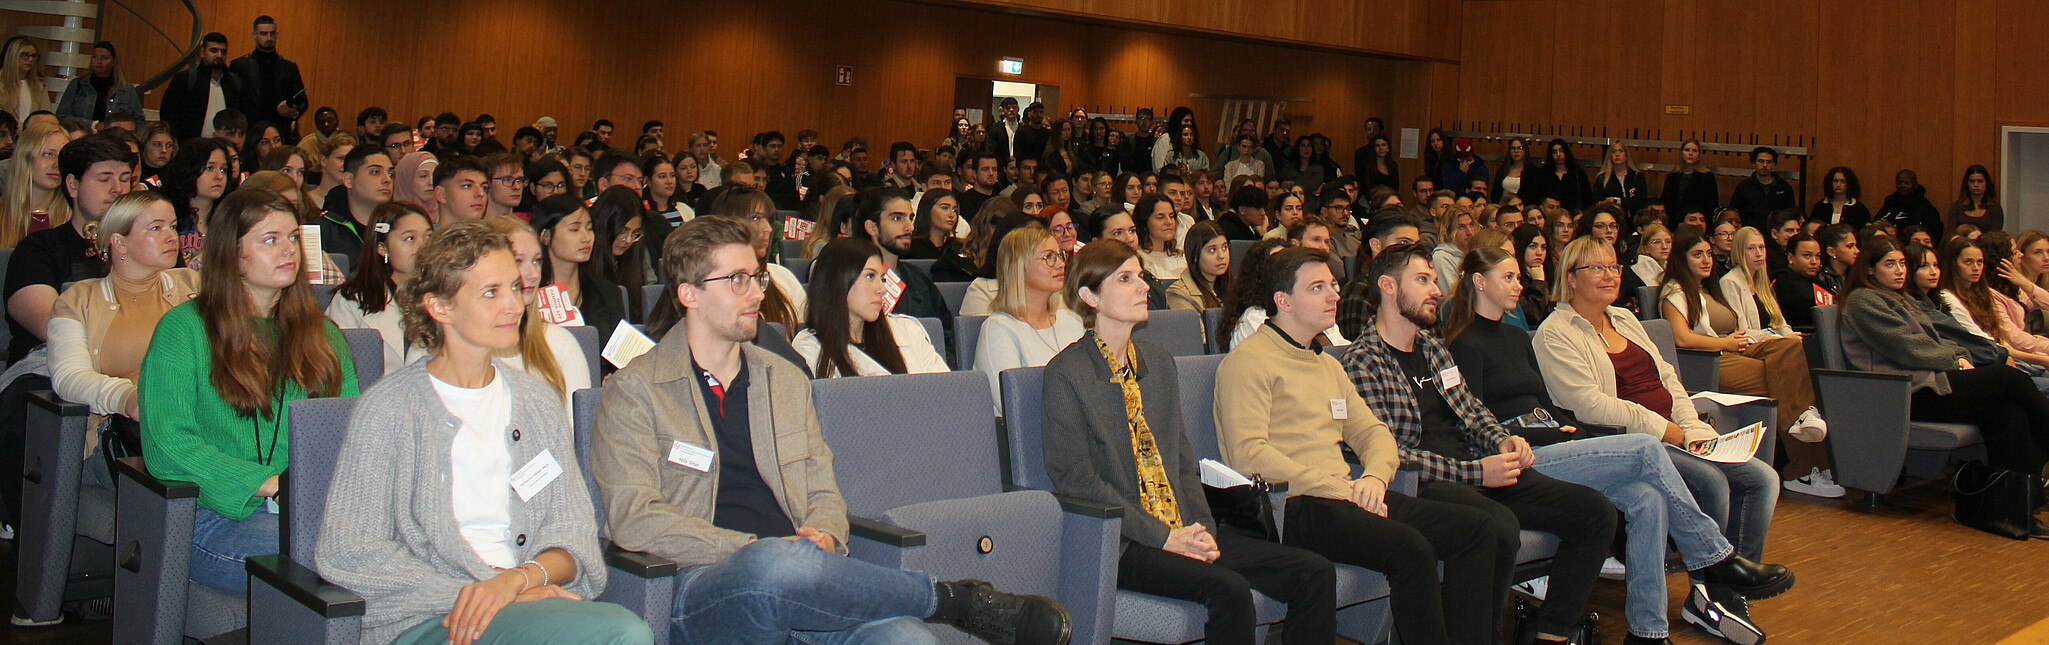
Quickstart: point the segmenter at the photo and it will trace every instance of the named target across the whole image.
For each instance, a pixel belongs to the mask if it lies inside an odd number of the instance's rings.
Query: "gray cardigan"
[[[382,378],[356,405],[339,455],[315,552],[316,567],[321,575],[362,595],[367,600],[361,643],[387,643],[421,621],[450,612],[462,587],[498,575],[462,537],[452,509],[451,444],[462,422],[447,410],[432,385],[423,359]],[[526,503],[509,495],[516,556],[524,561],[551,547],[562,547],[578,562],[574,580],[561,586],[590,599],[605,587],[606,576],[591,499],[579,467],[572,434],[558,394],[536,377],[493,361],[511,391],[512,468],[520,468],[546,449],[564,471]]]
[[[1157,548],[1164,546],[1170,531],[1166,524],[1142,510],[1133,449],[1122,389],[1110,381],[1110,368],[1097,347],[1095,332],[1089,332],[1051,359],[1044,370],[1042,436],[1045,464],[1059,494],[1139,510],[1125,514],[1121,533],[1126,540]],[[1144,341],[1133,340],[1138,356],[1135,371],[1141,388],[1144,411],[1177,500],[1184,525],[1201,524],[1213,530],[1217,529],[1203,492],[1197,462],[1183,429],[1175,361],[1167,351]]]
[[[1841,341],[1846,360],[1853,368],[1866,371],[1907,374],[1911,376],[1911,389],[1932,388],[1939,395],[1948,395],[1952,391],[1946,372],[1958,369],[1958,359],[1968,355],[1962,348],[1942,338],[1931,320],[1921,308],[1904,298],[1892,297],[1870,288],[1852,290],[1844,299],[1840,317]]]

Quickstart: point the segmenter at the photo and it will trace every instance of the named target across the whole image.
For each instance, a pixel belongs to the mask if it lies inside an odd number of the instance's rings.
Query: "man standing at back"
[[[179,141],[215,134],[212,125],[214,115],[224,110],[243,108],[246,95],[245,80],[230,70],[226,63],[228,39],[219,32],[205,34],[196,59],[190,67],[173,76],[167,84],[161,106],[161,117],[169,124]]]
[[[252,122],[271,122],[292,138],[296,138],[296,122],[309,104],[305,86],[296,63],[281,56],[276,50],[278,26],[274,18],[265,14],[255,19],[253,32],[254,48],[251,53],[234,60],[229,69],[246,82],[248,106],[244,111]]]
[[[795,364],[753,344],[768,275],[753,255],[751,227],[730,218],[704,217],[685,223],[664,241],[663,274],[685,316],[652,351],[610,377],[592,423],[591,465],[606,510],[610,538],[621,547],[674,560],[679,566],[669,631],[678,643],[937,643],[933,633],[919,620],[954,625],[991,643],[1065,643],[1071,636],[1071,620],[1058,604],[1043,597],[1006,594],[979,580],[937,582],[929,574],[886,568],[846,557],[847,507],[837,487],[832,451],[823,438],[811,400],[809,376]]]

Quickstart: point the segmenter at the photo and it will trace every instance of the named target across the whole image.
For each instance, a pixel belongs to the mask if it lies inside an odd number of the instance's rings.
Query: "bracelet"
[[[527,590],[532,588],[531,581],[527,573],[522,566],[518,566],[509,570],[518,572],[522,575],[523,585],[524,585],[521,591],[522,594]]]
[[[540,569],[542,577],[542,582],[541,586],[547,586],[550,584],[551,578],[550,574],[547,568],[536,560],[528,560],[525,564],[533,564]]]

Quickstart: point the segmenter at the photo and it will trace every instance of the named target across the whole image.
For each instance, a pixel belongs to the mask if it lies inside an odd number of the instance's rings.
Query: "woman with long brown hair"
[[[432,235],[433,222],[418,206],[402,202],[386,202],[372,212],[363,243],[363,253],[356,260],[354,276],[338,288],[326,311],[330,319],[343,328],[367,328],[379,331],[384,345],[384,374],[395,372],[421,355],[404,341],[402,313],[397,305],[397,293],[416,273],[415,256]]]
[[[1222,306],[1221,294],[1229,294],[1231,289],[1230,271],[1232,262],[1229,242],[1215,223],[1205,221],[1194,224],[1185,236],[1183,245],[1188,262],[1185,275],[1168,287],[1166,298],[1170,308],[1201,311]]]
[[[161,318],[142,366],[140,384],[142,447],[150,471],[161,479],[191,482],[199,488],[190,567],[192,581],[235,594],[248,589],[244,561],[249,556],[278,552],[278,522],[274,500],[289,454],[286,417],[289,403],[297,399],[358,395],[357,383],[349,349],[338,328],[323,316],[302,271],[298,221],[292,206],[275,192],[244,189],[228,195],[221,204],[203,252],[202,288],[196,300],[174,307]]]
[[[538,235],[530,225],[511,216],[493,216],[480,220],[507,237],[521,275],[521,296],[528,310],[521,324],[521,340],[515,349],[496,352],[493,357],[542,379],[562,395],[566,411],[572,392],[591,387],[592,381],[588,358],[572,334],[561,326],[546,321],[537,309],[538,291],[542,283],[543,268],[549,260]]]

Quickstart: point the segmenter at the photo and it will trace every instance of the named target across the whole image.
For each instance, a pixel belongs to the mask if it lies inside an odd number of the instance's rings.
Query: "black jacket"
[[[273,52],[254,51],[231,62],[228,69],[243,80],[247,94],[247,107],[244,111],[251,124],[268,121],[288,134],[288,140],[296,140],[296,118],[287,118],[277,112],[276,107],[281,102],[291,105],[303,116],[310,104],[297,64]]]
[[[1775,272],[1772,277],[1773,291],[1788,325],[1799,331],[1810,332],[1814,329],[1812,308],[1820,304],[1834,304],[1834,292],[1819,283],[1788,268]]]
[[[1925,188],[1910,195],[1905,195],[1895,192],[1887,195],[1873,219],[1890,221],[1899,229],[1903,230],[1910,226],[1920,226],[1933,237],[1940,238],[1944,230],[1941,214],[1925,196]]]
[[[195,66],[180,72],[167,81],[160,109],[163,121],[169,125],[179,142],[199,137],[204,129],[211,82],[210,72]],[[227,108],[250,114],[245,80],[231,69],[225,69],[220,81]]]
[[[1584,169],[1575,166],[1569,168],[1565,177],[1561,180],[1551,168],[1538,168],[1534,174],[1526,172],[1523,176],[1525,185],[1519,192],[1526,203],[1541,200],[1547,197],[1557,198],[1564,209],[1577,212],[1597,202],[1592,187]]]
[[[1672,173],[1667,175],[1661,193],[1661,199],[1669,214],[1683,215],[1696,209],[1702,213],[1712,215],[1719,204],[1718,184],[1715,173],[1709,171],[1690,173]]]
[[[1856,229],[1861,229],[1872,221],[1872,216],[1867,206],[1861,201],[1854,202],[1844,207],[1840,222],[1831,221],[1834,215],[1834,209],[1825,197],[1813,206],[1809,214],[1809,221],[1819,221],[1824,225],[1839,223],[1846,224]],[[1930,235],[1934,236],[1934,229],[1930,229]]]
[[[1740,212],[1744,226],[1765,230],[1768,217],[1773,211],[1797,209],[1796,197],[1788,181],[1776,180],[1769,185],[1762,184],[1753,176],[1744,179],[1736,186],[1728,206]]]
[[[1594,199],[1597,201],[1609,198],[1618,198],[1626,219],[1632,217],[1638,211],[1648,206],[1649,193],[1644,175],[1640,172],[1630,172],[1621,179],[1611,176],[1606,177],[1595,189]]]

